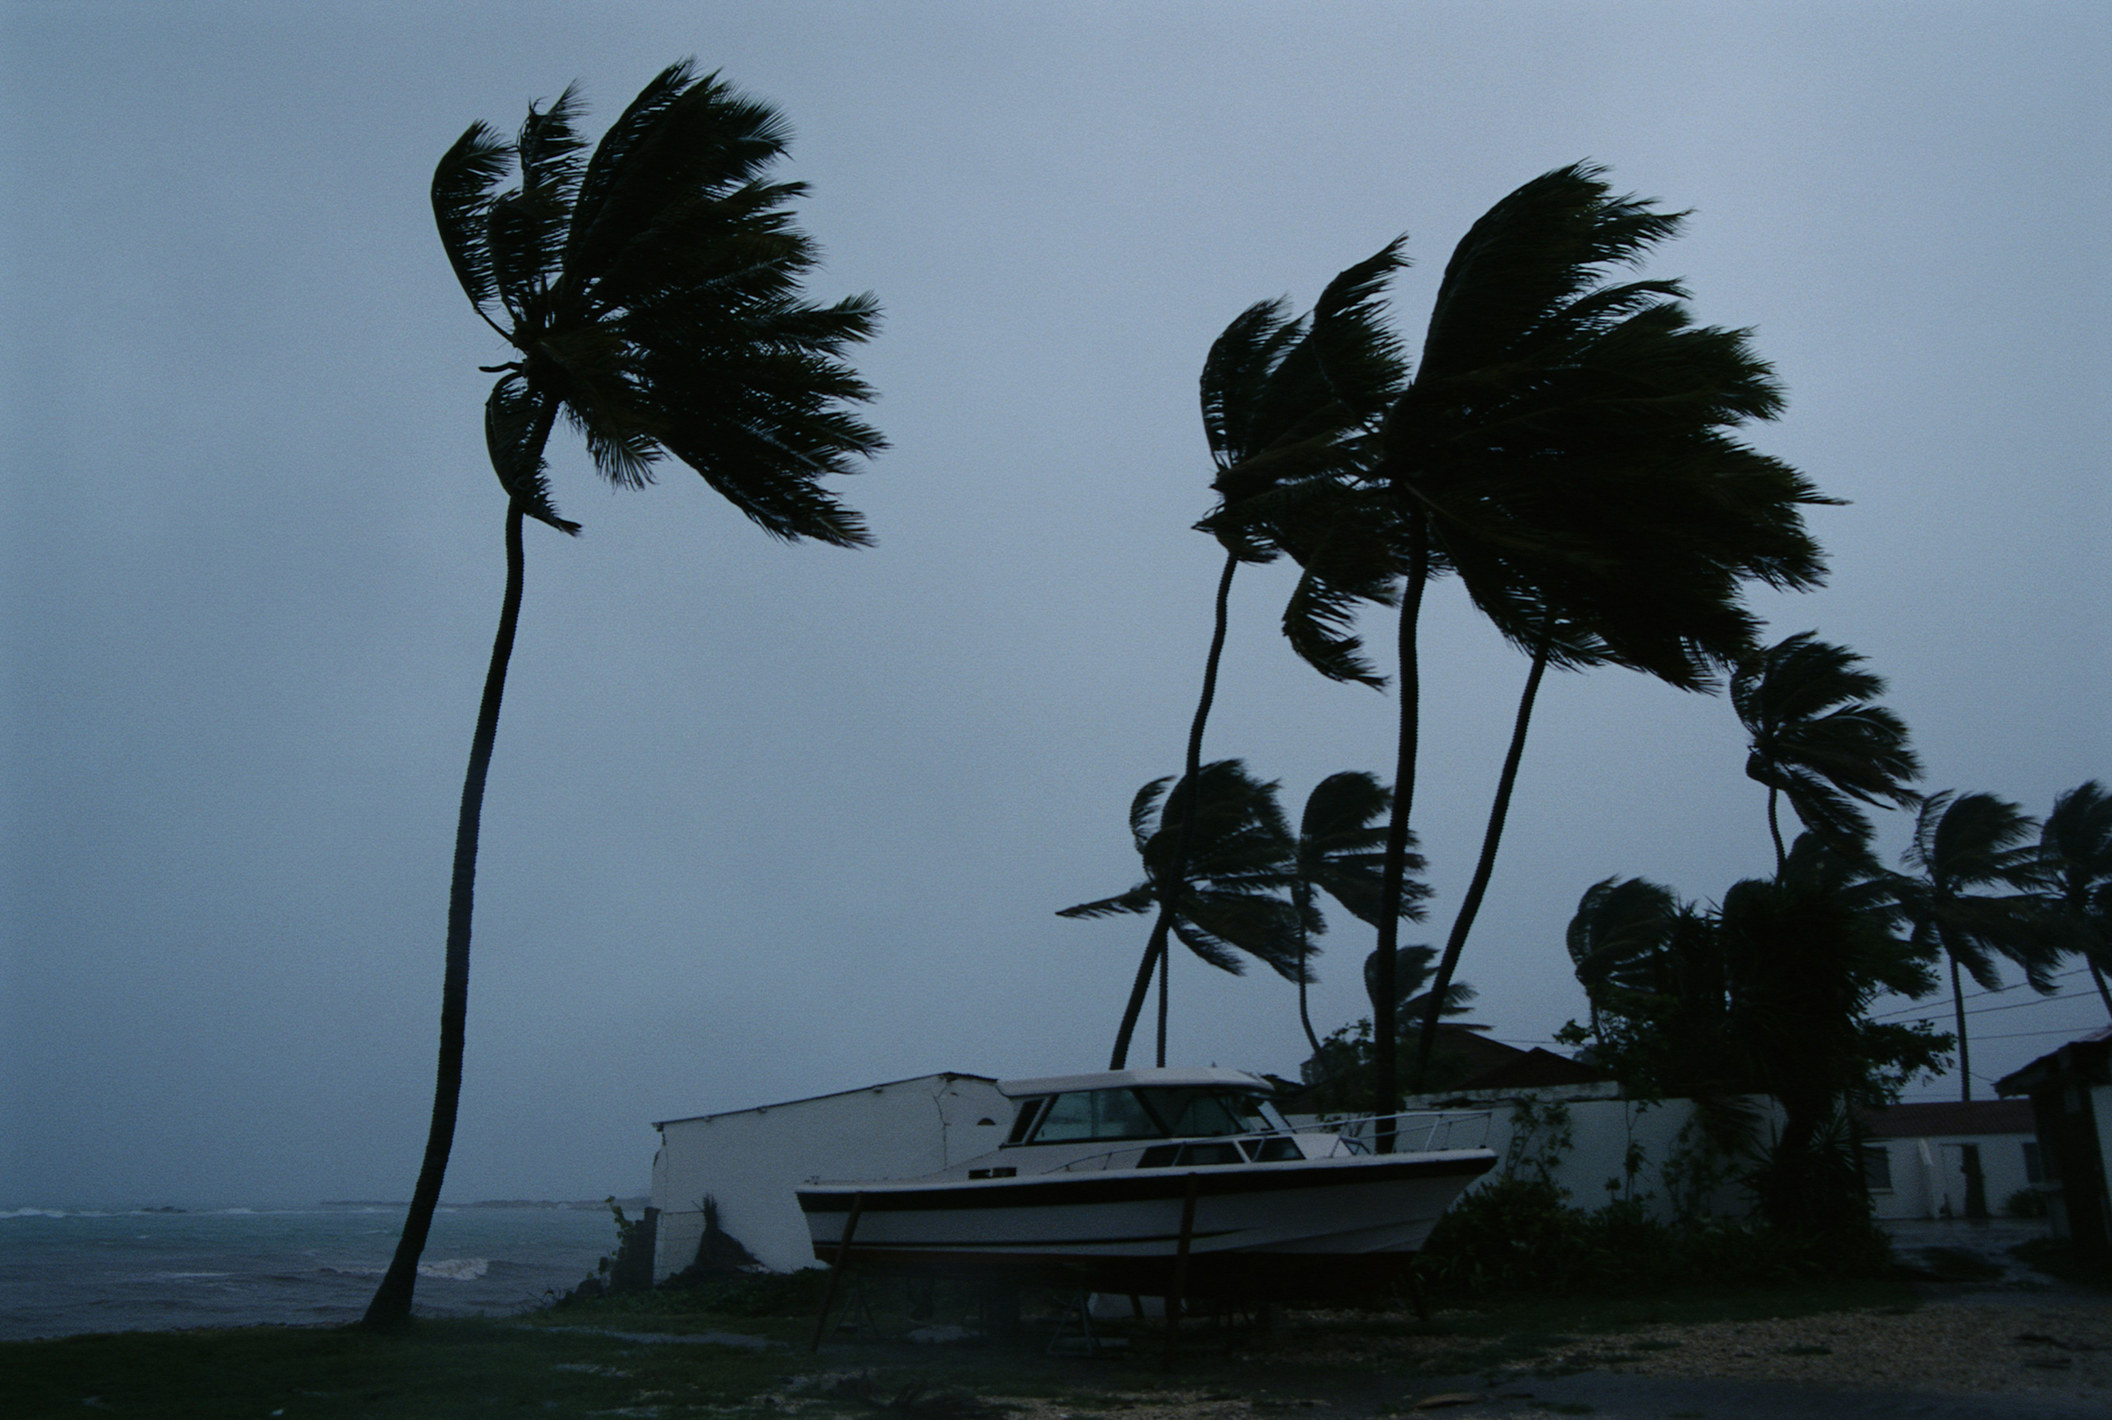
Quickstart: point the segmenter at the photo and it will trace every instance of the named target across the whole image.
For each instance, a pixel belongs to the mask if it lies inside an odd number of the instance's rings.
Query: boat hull
[[[809,1185],[797,1190],[819,1261],[871,1270],[978,1274],[1015,1281],[1154,1295],[1256,1293],[1284,1298],[1357,1292],[1399,1277],[1449,1203],[1495,1162],[1492,1152],[1476,1149],[1400,1155],[1308,1159],[1225,1167],[1127,1169],[995,1179]],[[1176,1278],[1184,1232],[1188,1241],[1185,1277]]]

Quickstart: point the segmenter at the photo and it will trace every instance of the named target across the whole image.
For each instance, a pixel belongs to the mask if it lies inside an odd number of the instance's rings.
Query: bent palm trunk
[[[1426,514],[1419,509],[1411,514],[1409,565],[1402,600],[1398,641],[1400,710],[1393,800],[1383,867],[1375,986],[1373,1048],[1375,1113],[1380,1116],[1374,1144],[1379,1153],[1392,1152],[1394,1130],[1390,1116],[1398,1106],[1397,997],[1396,956],[1410,817],[1414,793],[1419,724],[1419,684],[1417,660],[1417,633],[1420,605],[1428,576],[1429,532]]]
[[[1238,566],[1237,556],[1228,553],[1216,592],[1213,630],[1201,692],[1189,734],[1184,773],[1188,791],[1174,839],[1174,852],[1160,887],[1159,910],[1122,1019],[1108,1069],[1124,1069],[1133,1034],[1149,991],[1152,973],[1166,953],[1184,879],[1198,805],[1203,736],[1214,697],[1220,662],[1227,632],[1229,592]],[[1157,1056],[1159,1065],[1165,1064],[1166,1040],[1165,977],[1162,969]]]
[[[474,883],[482,803],[518,617],[524,579],[523,514],[518,502],[510,504],[506,522],[507,575],[502,611],[483,690],[461,797],[449,903],[439,1052],[434,1103],[425,1152],[404,1227],[392,1261],[363,1318],[363,1327],[389,1331],[408,1324],[418,1267],[436,1208],[451,1148],[462,1081]]]
[[[1551,641],[1543,637],[1525,684],[1474,874],[1446,943],[1433,984],[1421,1028],[1413,1080],[1420,1089],[1427,1076],[1443,1006],[1463,948],[1489,884],[1521,760],[1533,706],[1549,660]]]

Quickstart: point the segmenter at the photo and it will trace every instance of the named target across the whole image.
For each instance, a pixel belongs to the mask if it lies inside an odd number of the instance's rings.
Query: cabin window
[[[1889,1150],[1884,1145],[1864,1146],[1863,1154],[1865,1183],[1870,1190],[1876,1192],[1891,1192],[1893,1188]]]
[[[2026,1182],[2032,1185],[2036,1185],[2046,1181],[2040,1145],[2037,1141],[2026,1141],[2021,1144],[2023,1164]]]
[[[1258,1096],[1193,1088],[1155,1087],[1140,1091],[1165,1127],[1165,1133],[1174,1137],[1194,1137],[1269,1132],[1279,1127],[1282,1118]]]
[[[1129,1088],[1063,1093],[1053,1097],[1032,1137],[1035,1143],[1147,1138],[1163,1133]]]

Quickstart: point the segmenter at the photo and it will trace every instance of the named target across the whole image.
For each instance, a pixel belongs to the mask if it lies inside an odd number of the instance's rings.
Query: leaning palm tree
[[[1401,263],[1398,241],[1335,277],[1309,320],[1292,318],[1284,300],[1259,302],[1237,316],[1212,345],[1199,381],[1202,417],[1221,505],[1197,526],[1215,536],[1226,553],[1215,594],[1212,635],[1186,747],[1184,775],[1192,780],[1200,773],[1205,729],[1213,705],[1227,629],[1230,592],[1240,565],[1273,561],[1303,526],[1329,523],[1369,431],[1369,420],[1398,387],[1399,361],[1392,339],[1376,320],[1375,292]],[[1167,878],[1174,891],[1163,903],[1136,972],[1111,1055],[1110,1069],[1122,1067],[1156,967],[1164,1004],[1168,943],[1193,832],[1192,824],[1177,820]],[[1353,638],[1327,636],[1325,610],[1310,618],[1320,628],[1307,650],[1328,660],[1344,677],[1375,684],[1378,677],[1356,657]],[[1365,585],[1339,592],[1335,595],[1384,595]]]
[[[1826,500],[1794,470],[1733,440],[1728,430],[1779,413],[1782,395],[1742,331],[1692,325],[1678,282],[1611,279],[1678,231],[1682,216],[1612,193],[1599,168],[1581,163],[1543,175],[1510,194],[1473,225],[1446,267],[1415,376],[1387,414],[1376,481],[1401,550],[1400,719],[1387,879],[1393,893],[1412,815],[1418,735],[1417,621],[1427,581],[1449,570],[1503,635],[1534,658],[1477,867],[1436,975],[1438,998],[1451,978],[1489,878],[1540,677],[1547,666],[1628,665],[1685,689],[1704,689],[1749,643],[1754,623],[1738,602],[1748,580],[1786,589],[1814,586],[1824,570],[1800,509]],[[1397,1088],[1386,1033],[1379,1031],[1374,1090],[1383,1111]],[[1392,913],[1381,911],[1380,960],[1390,961]],[[1426,1063],[1435,1032],[1424,1030],[1420,1053]]]
[[[1162,777],[1143,786],[1133,799],[1129,817],[1133,842],[1145,870],[1145,879],[1121,894],[1060,909],[1058,916],[1087,920],[1126,914],[1153,914],[1176,939],[1209,964],[1237,975],[1245,970],[1244,956],[1252,956],[1291,981],[1300,976],[1293,906],[1288,895],[1294,841],[1277,797],[1277,782],[1256,780],[1239,759],[1206,763],[1197,779]],[[1156,1064],[1166,1064],[1167,998],[1162,989],[1159,1006]],[[1176,859],[1185,824],[1188,851]]]
[[[2107,1009],[2112,1014],[2112,988],[2108,988],[2105,971],[2112,966],[2112,791],[2093,779],[2059,795],[2041,828],[2039,847],[2043,885],[2061,950],[2081,955]]]
[[[461,1080],[474,880],[481,807],[523,589],[525,517],[574,534],[551,500],[543,454],[560,415],[581,434],[596,471],[620,489],[650,484],[657,461],[672,454],[773,537],[855,547],[870,541],[860,518],[817,484],[884,446],[880,436],[846,409],[871,393],[840,355],[875,331],[878,307],[869,295],[818,307],[801,298],[800,282],[819,257],[784,210],[804,187],[767,179],[789,136],[777,112],[681,62],[651,81],[585,159],[572,88],[545,109],[534,105],[512,143],[483,123],[473,124],[439,161],[431,194],[442,245],[473,308],[512,347],[484,411],[489,458],[506,496],[507,582],[461,799],[449,905],[439,1064],[428,1142],[401,1240],[364,1319],[369,1328],[395,1328],[408,1320],[418,1268],[451,1150]]]
[[[1363,771],[1343,771],[1324,778],[1309,795],[1301,819],[1295,845],[1291,889],[1296,910],[1299,1016],[1309,1043],[1316,1056],[1323,1048],[1310,1020],[1307,991],[1311,981],[1312,938],[1327,931],[1316,897],[1323,890],[1357,918],[1373,926],[1382,901],[1385,826],[1391,796],[1375,776]],[[1428,887],[1413,880],[1401,895],[1399,909],[1409,921],[1421,920]],[[1424,866],[1421,857],[1411,853],[1407,871],[1418,874]]]
[[[2023,970],[2027,982],[2043,995],[2055,992],[2052,973],[2060,952],[2037,893],[2038,855],[2032,840],[2037,825],[2019,806],[1990,794],[1944,791],[1922,801],[1914,834],[1902,857],[1909,873],[1892,875],[1890,885],[1899,910],[1911,925],[1913,944],[1929,961],[1946,960],[1953,996],[1962,1100],[1971,1101],[1971,1077],[1961,974],[1969,974],[1984,991],[2000,989],[1999,962],[2006,960]]]
[[[1885,690],[1885,680],[1863,668],[1865,659],[1847,648],[1817,640],[1815,632],[1803,632],[1740,659],[1729,684],[1732,704],[1750,739],[1746,775],[1768,788],[1768,823],[1780,874],[1788,862],[1777,810],[1784,795],[1805,827],[1847,850],[1869,838],[1870,825],[1855,803],[1912,807],[1919,797],[1908,785],[1922,773],[1903,720],[1876,700]]]

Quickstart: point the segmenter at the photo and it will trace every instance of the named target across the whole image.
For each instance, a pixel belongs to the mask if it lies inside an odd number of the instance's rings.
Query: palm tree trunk
[[[1311,911],[1311,885],[1301,877],[1294,885],[1295,908],[1298,916],[1298,1005],[1301,1024],[1315,1058],[1321,1053],[1321,1044],[1310,1020],[1308,1004],[1309,915]]]
[[[1175,837],[1173,854],[1160,889],[1159,912],[1127,1004],[1111,1056],[1109,1069],[1124,1069],[1128,1049],[1149,988],[1153,968],[1167,949],[1180,891],[1185,882],[1186,868],[1197,811],[1203,735],[1214,698],[1221,656],[1227,632],[1229,594],[1239,559],[1229,552],[1216,590],[1213,631],[1200,696],[1189,734],[1185,766],[1185,780],[1189,789]],[[1163,1066],[1165,1051],[1165,1013],[1164,976],[1162,972],[1158,1057]]]
[[[2108,1015],[2112,1015],[2112,989],[2108,989],[2106,978],[2095,961],[2085,957],[2093,981],[2108,1011]]]
[[[451,1148],[462,1080],[474,886],[482,803],[493,749],[508,665],[515,638],[524,579],[523,516],[519,503],[510,504],[505,527],[507,574],[501,616],[493,644],[461,796],[448,913],[439,1053],[434,1102],[425,1152],[402,1233],[392,1261],[362,1320],[370,1330],[395,1330],[409,1322],[418,1266],[436,1209]]]
[[[1170,942],[1162,942],[1159,953],[1155,1064],[1161,1069],[1167,1065],[1167,1047],[1170,969]]]
[[[1779,791],[1775,786],[1770,786],[1768,792],[1768,821],[1777,863],[1777,874],[1778,880],[1786,871],[1786,854],[1778,820],[1778,805]]]
[[[1523,690],[1476,867],[1445,946],[1434,981],[1422,1025],[1413,1078],[1417,1090],[1424,1086],[1446,996],[1463,948],[1489,884],[1521,760],[1533,707],[1551,654],[1552,638],[1544,632]]]
[[[1957,960],[1954,955],[1950,961],[1950,972],[1954,998],[1955,1021],[1957,1029],[1961,1099],[1966,1102],[1971,1101],[1971,1075],[1969,1065],[1969,1052],[1960,971]]]
[[[1409,566],[1403,591],[1398,640],[1400,710],[1393,800],[1384,860],[1379,914],[1373,1047],[1373,1095],[1376,1114],[1389,1117],[1398,1105],[1397,1004],[1396,955],[1411,811],[1414,794],[1418,738],[1419,688],[1416,640],[1420,606],[1428,576],[1428,516],[1418,508],[1411,512]],[[1380,1153],[1391,1153],[1394,1133],[1392,1120],[1383,1118],[1376,1129],[1375,1148]]]

